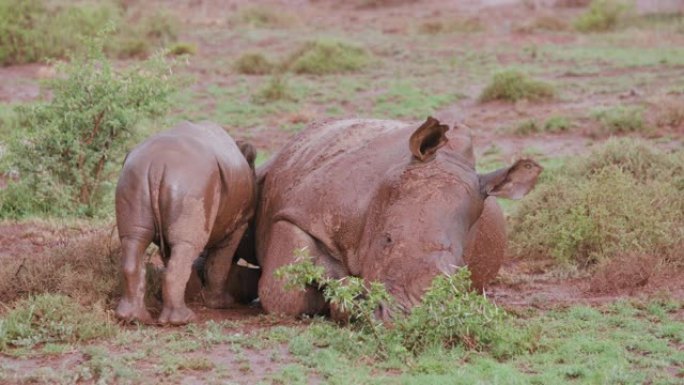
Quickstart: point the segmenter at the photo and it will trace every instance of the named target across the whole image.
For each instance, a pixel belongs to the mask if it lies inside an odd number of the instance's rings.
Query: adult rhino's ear
[[[240,140],[235,141],[241,152],[245,158],[252,169],[254,169],[257,152],[255,148],[251,143]]]
[[[428,117],[426,121],[411,135],[409,142],[409,146],[412,153],[415,158],[421,161],[425,161],[430,159],[440,147],[447,143],[448,140],[445,134],[449,129],[448,125],[441,124],[438,120],[432,117]]]
[[[533,189],[539,175],[543,169],[538,163],[531,159],[521,159],[511,166],[507,168],[503,168],[484,175],[480,175],[480,185],[482,196],[493,196],[511,199],[520,199]]]

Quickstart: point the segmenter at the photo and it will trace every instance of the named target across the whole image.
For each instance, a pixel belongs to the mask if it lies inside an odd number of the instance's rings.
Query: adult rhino
[[[257,257],[262,269],[262,277],[259,283],[259,296],[265,311],[292,315],[321,313],[329,310],[321,292],[312,287],[302,291],[287,290],[283,281],[274,276],[274,270],[294,262],[293,250],[306,247],[316,264],[324,267],[327,276],[338,279],[347,276],[358,276],[368,281],[381,281],[405,311],[417,303],[436,275],[454,272],[456,268],[469,264],[474,287],[481,288],[496,275],[503,259],[506,244],[505,221],[501,210],[494,197],[520,198],[532,189],[542,168],[532,160],[520,160],[510,167],[482,175],[476,173],[470,134],[466,127],[457,126],[452,130],[432,117],[421,125],[385,120],[346,120],[312,125],[300,133],[265,167],[256,227]],[[381,318],[389,317],[387,309],[379,309]]]
[[[158,245],[166,268],[162,282],[163,309],[157,321],[162,324],[185,324],[195,319],[195,314],[185,305],[184,294],[194,260],[202,253],[206,254],[205,269],[207,288],[204,296],[206,305],[215,308],[226,307],[234,302],[229,292],[224,290],[236,249],[254,212],[256,197],[254,167],[255,149],[247,143],[238,145],[220,126],[208,122],[196,124],[184,122],[169,130],[152,136],[132,150],[126,157],[116,190],[116,209],[117,225],[122,247],[123,295],[116,310],[117,317],[126,321],[151,322],[151,317],[144,304],[145,282],[144,253],[151,241]]]

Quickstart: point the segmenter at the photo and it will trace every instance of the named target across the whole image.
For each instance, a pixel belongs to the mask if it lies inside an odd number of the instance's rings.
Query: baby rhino
[[[186,284],[190,276],[193,262],[201,253],[206,252],[205,273],[207,288],[203,296],[207,307],[222,308],[233,304],[233,298],[224,289],[236,249],[255,208],[254,148],[246,143],[238,145],[219,125],[206,122],[197,124],[185,122],[167,131],[154,135],[136,147],[126,157],[116,190],[116,209],[117,225],[123,253],[121,261],[124,285],[123,295],[116,310],[117,317],[125,321],[151,322],[151,317],[144,304],[145,284],[144,253],[151,241],[158,245],[166,268],[162,283],[163,309],[157,321],[161,324],[185,324],[195,319],[195,314],[186,306],[184,298]]]

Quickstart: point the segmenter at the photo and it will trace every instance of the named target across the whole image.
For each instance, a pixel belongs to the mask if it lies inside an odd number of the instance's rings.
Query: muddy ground
[[[487,168],[525,155],[551,161],[589,152],[592,145],[608,138],[590,112],[600,106],[640,105],[651,130],[620,135],[645,136],[664,148],[682,147],[684,132],[682,124],[666,127],[656,124],[664,104],[684,100],[684,34],[668,24],[663,27],[656,21],[643,28],[629,28],[603,35],[576,33],[568,22],[587,9],[568,5],[587,3],[580,1],[520,1],[488,0],[393,2],[397,4],[368,7],[359,2],[286,0],[259,4],[293,18],[291,24],[277,27],[244,26],[235,21],[241,10],[258,2],[247,1],[175,0],[149,3],[150,10],[157,6],[176,15],[182,23],[180,40],[194,44],[198,49],[178,71],[192,81],[170,119],[210,119],[221,123],[233,136],[251,140],[262,154],[274,154],[301,126],[316,120],[343,117],[394,118],[417,121],[430,114],[446,121],[462,121],[472,128],[480,167]],[[581,304],[597,306],[625,299],[664,296],[684,303],[684,275],[661,271],[635,287],[607,292],[591,291],[592,277],[588,272],[561,273],[547,261],[531,261],[511,257],[486,293],[495,303],[513,311],[527,308],[552,309]],[[266,82],[267,77],[236,74],[231,63],[244,52],[258,51],[275,58],[285,55],[309,36],[339,36],[366,46],[378,62],[361,74],[322,76],[290,76],[289,81],[297,90],[297,99],[270,107],[251,104],[251,94]],[[37,261],[49,251],[90,233],[90,227],[51,221],[0,222],[0,261]],[[258,383],[294,361],[285,346],[252,349],[239,360],[231,342],[188,354],[207,357],[215,364],[229,362],[224,370],[237,374],[227,378],[238,383]],[[519,67],[539,78],[553,82],[560,93],[555,99],[537,103],[478,102],[478,96],[496,69]],[[77,369],[92,357],[73,347],[59,355],[0,356],[1,373],[8,382],[70,382],[62,373]],[[0,68],[0,103],[7,105],[33,101],[41,97],[39,81],[52,73],[44,63]],[[258,305],[223,311],[209,310],[195,304],[203,323],[238,322],[238,335],[281,326],[300,326],[308,322],[264,315]],[[201,369],[182,372],[181,376],[163,377],[142,359],[137,367],[145,383],[220,383],[224,381],[204,374]],[[513,128],[524,120],[536,119],[541,122],[556,115],[569,118],[573,128],[563,133],[515,134]],[[420,33],[423,24],[475,20],[477,31]],[[561,28],[552,30],[529,27],[542,17],[553,17]],[[132,350],[116,341],[104,345],[114,353]],[[175,329],[153,331],[156,339],[174,335]],[[97,378],[73,375],[78,383],[95,383]],[[439,102],[424,104],[433,94],[446,96]],[[25,376],[50,370],[60,375]],[[413,99],[400,94],[406,90],[419,93]],[[314,374],[306,383],[325,382]],[[684,310],[680,309],[674,317],[684,322]],[[103,382],[128,382],[115,376]],[[400,106],[399,110],[386,105],[387,100]],[[6,182],[6,175],[0,178],[0,187]]]

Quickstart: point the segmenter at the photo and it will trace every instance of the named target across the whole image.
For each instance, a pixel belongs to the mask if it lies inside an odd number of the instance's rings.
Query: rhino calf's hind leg
[[[188,323],[195,320],[196,316],[193,311],[188,308],[185,303],[185,288],[191,274],[193,260],[201,253],[202,248],[186,243],[181,243],[171,246],[171,255],[167,264],[162,286],[163,304],[163,308],[159,318],[159,324],[165,324],[180,325]]]
[[[205,306],[212,308],[226,308],[234,304],[235,300],[225,289],[226,282],[229,275],[235,253],[244,233],[247,228],[247,222],[231,234],[225,246],[212,249],[208,253],[205,264],[205,271],[207,282],[207,292],[204,297]]]
[[[116,316],[120,319],[127,322],[138,321],[146,323],[151,323],[152,319],[144,304],[145,286],[145,271],[143,255],[147,247],[151,242],[151,235],[148,239],[143,239],[131,237],[122,237],[121,241],[122,249],[122,254],[121,265],[123,274],[124,288],[123,296],[118,305],[116,311]]]

